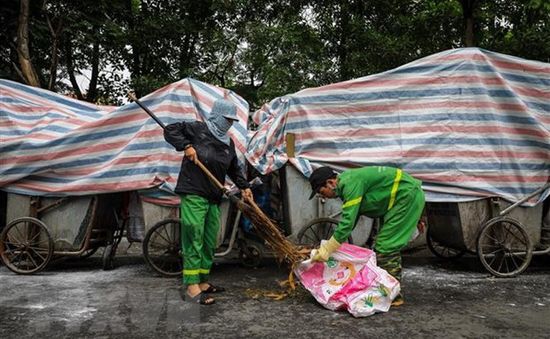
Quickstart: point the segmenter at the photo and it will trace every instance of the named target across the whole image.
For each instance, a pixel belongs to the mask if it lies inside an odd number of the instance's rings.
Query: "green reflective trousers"
[[[384,221],[380,231],[376,237],[375,248],[377,255],[377,264],[401,282],[402,274],[402,262],[401,251],[409,242],[416,228],[424,208],[425,200],[424,193],[420,187],[416,187],[408,191],[400,194],[394,205],[384,216]]]
[[[217,236],[220,225],[220,209],[218,204],[211,203],[206,199],[197,195],[181,195],[181,202],[180,210],[181,220],[181,243],[183,251],[183,283],[187,285],[207,282],[212,264],[217,243]]]

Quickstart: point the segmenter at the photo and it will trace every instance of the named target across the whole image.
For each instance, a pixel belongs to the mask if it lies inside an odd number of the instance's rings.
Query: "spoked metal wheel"
[[[145,260],[150,267],[155,271],[164,276],[171,277],[176,277],[182,275],[182,261],[183,257],[180,242],[180,220],[176,219],[168,219],[159,222],[152,227],[147,233],[143,242],[143,252]]]
[[[518,275],[526,269],[531,261],[533,248],[529,237],[523,226],[517,221],[513,219],[504,217],[498,217],[488,221],[483,227],[479,235],[477,243],[477,251],[481,262],[488,271],[495,276],[500,277],[512,277]]]
[[[43,222],[38,219],[30,217],[23,217],[14,220],[7,225],[0,236],[0,255],[5,265],[12,271],[19,274],[32,274],[41,271],[48,264],[52,257],[54,248],[53,243],[46,226]]]
[[[426,239],[427,244],[430,251],[436,256],[440,258],[447,259],[455,259],[460,257],[464,255],[465,251],[461,250],[454,249],[443,245],[434,239],[431,233],[429,227],[428,229]]]
[[[337,219],[329,218],[317,218],[308,223],[306,226],[301,229],[297,236],[298,243],[301,245],[310,245],[316,247],[318,247],[323,239],[327,240],[331,237],[339,222]],[[352,243],[351,235],[348,239],[348,243]]]

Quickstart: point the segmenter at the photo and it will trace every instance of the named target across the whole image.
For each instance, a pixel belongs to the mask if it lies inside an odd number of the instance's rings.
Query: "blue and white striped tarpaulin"
[[[475,48],[465,48],[441,52],[382,73],[316,88],[312,88],[274,99],[253,114],[253,120],[259,127],[248,143],[247,159],[262,173],[268,173],[282,167],[288,160],[307,177],[317,165],[326,164],[341,169],[370,165],[387,165],[401,168],[422,180],[429,200],[458,201],[481,197],[498,196],[514,202],[548,182],[550,171],[550,64],[522,59]],[[295,156],[289,159],[285,139],[286,134],[295,134]],[[530,201],[531,206],[548,195],[547,191]]]
[[[52,196],[81,195],[122,191],[151,189],[152,200],[173,204],[177,203],[177,197],[164,194],[156,188],[165,187],[168,191],[175,186],[181,163],[183,152],[178,152],[164,140],[162,130],[153,119],[133,102],[120,107],[97,106],[45,90],[0,79],[0,189],[17,193]],[[226,98],[237,105],[239,121],[234,124],[229,133],[234,141],[243,165],[247,139],[248,103],[231,91],[191,79],[184,79],[159,89],[140,100],[166,124],[182,121],[205,120],[216,98]]]

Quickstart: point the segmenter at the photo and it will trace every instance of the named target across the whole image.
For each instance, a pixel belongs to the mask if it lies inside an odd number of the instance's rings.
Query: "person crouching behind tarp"
[[[224,288],[210,284],[208,280],[215,252],[218,232],[220,224],[220,211],[219,207],[223,192],[211,182],[208,177],[195,163],[199,159],[220,182],[224,183],[227,174],[242,191],[243,196],[252,197],[252,193],[246,180],[242,174],[236,154],[234,143],[226,134],[236,119],[236,106],[223,98],[215,101],[209,116],[206,122],[183,122],[171,124],[165,127],[164,138],[179,151],[185,152],[175,190],[181,196],[181,238],[184,258],[183,263],[183,282],[187,287],[181,287],[180,292],[182,298],[205,305],[213,304],[215,300],[209,294],[224,291]]]
[[[364,215],[373,218],[383,218],[383,223],[377,235],[374,247],[377,257],[378,266],[384,269],[401,282],[401,251],[412,238],[424,208],[425,200],[420,181],[399,169],[381,166],[370,166],[345,171],[338,176],[331,167],[321,167],[313,171],[309,179],[312,189],[311,198],[318,194],[326,198],[341,198],[343,202],[342,209],[342,215],[332,237],[321,245],[319,249],[312,250],[311,257],[313,261],[327,261],[332,252],[338,249],[341,243],[350,236],[360,215]],[[397,306],[404,303],[402,293],[395,298],[392,305]]]

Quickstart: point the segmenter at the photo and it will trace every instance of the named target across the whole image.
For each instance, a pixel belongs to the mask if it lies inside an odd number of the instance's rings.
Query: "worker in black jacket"
[[[224,291],[224,288],[209,283],[208,279],[213,260],[220,223],[220,211],[219,206],[223,193],[196,164],[199,159],[220,182],[224,183],[227,174],[241,190],[244,197],[252,199],[252,193],[239,165],[234,144],[227,134],[233,123],[237,118],[236,106],[228,100],[218,98],[215,102],[206,123],[201,121],[173,123],[167,126],[164,133],[165,140],[175,147],[179,151],[185,151],[175,191],[181,198],[181,213],[183,256],[183,283],[188,287],[180,289],[183,298],[206,305],[211,305],[215,301],[209,294]]]

